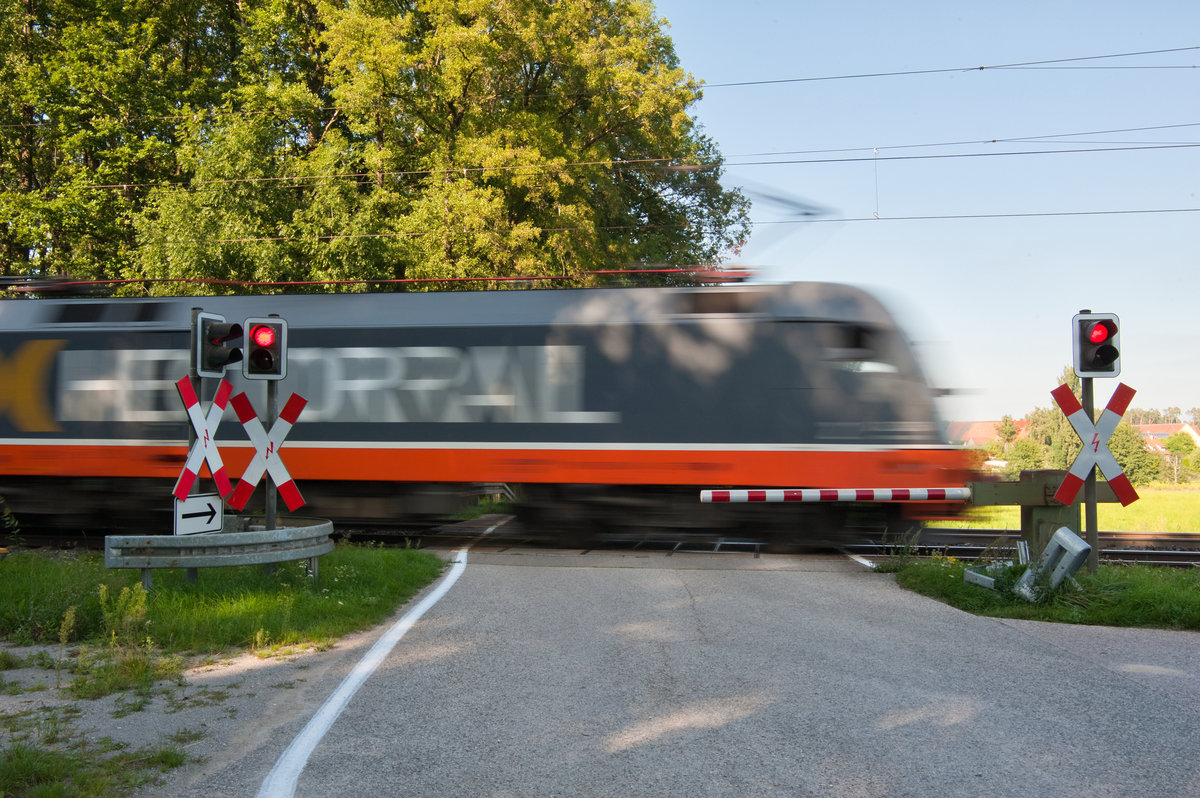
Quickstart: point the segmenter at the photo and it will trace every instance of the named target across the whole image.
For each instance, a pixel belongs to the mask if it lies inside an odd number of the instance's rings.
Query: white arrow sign
[[[185,535],[223,531],[223,505],[219,494],[203,494],[175,501],[174,532],[177,535]]]

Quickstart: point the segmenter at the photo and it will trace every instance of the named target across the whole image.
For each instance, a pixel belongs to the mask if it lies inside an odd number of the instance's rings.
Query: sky
[[[1200,321],[1200,4],[1193,0],[1134,3],[1011,0],[1005,3],[811,2],[807,0],[657,0],[654,12],[666,20],[681,66],[705,84],[704,97],[690,111],[725,157],[724,185],[742,187],[752,202],[753,237],[728,263],[752,267],[761,281],[814,280],[851,283],[870,289],[894,312],[909,335],[933,386],[954,391],[940,406],[945,420],[994,420],[1052,406],[1051,392],[1071,360],[1071,317],[1082,309],[1117,313],[1121,321],[1121,376],[1095,381],[1096,405],[1103,406],[1120,381],[1136,389],[1133,408],[1200,408],[1200,347],[1179,340],[1188,326]],[[850,76],[927,70],[950,71],[871,77]],[[811,207],[819,210],[816,222],[797,223]],[[1051,61],[1026,68],[976,68]],[[1182,48],[1179,52],[1095,58]]]

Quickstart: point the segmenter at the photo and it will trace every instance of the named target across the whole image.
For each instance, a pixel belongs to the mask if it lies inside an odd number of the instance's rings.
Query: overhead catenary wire
[[[937,74],[1029,69],[1198,69],[1200,65],[1131,65],[1061,66],[1078,62],[1199,51],[1200,45],[1182,47],[1047,59],[986,65],[855,73],[839,75],[764,79],[745,81],[717,82],[700,82],[699,88],[729,88],[811,82]],[[336,114],[357,110],[363,106],[336,105],[332,106],[227,110],[214,108],[199,108],[188,112],[162,115],[150,115],[140,118],[147,121],[162,121],[195,119],[204,115],[222,115],[249,116],[299,112],[310,114],[314,112]],[[0,128],[32,128],[52,126],[57,123],[52,120],[44,120],[0,123]]]
[[[842,152],[871,151],[996,144],[1034,142],[1050,139],[1062,139],[1074,137],[1084,137],[1122,133],[1143,132],[1200,127],[1200,122],[1189,122],[1158,125],[1103,129],[1062,133],[963,140],[943,142],[929,142],[909,144],[875,145],[805,150],[773,151],[728,155],[727,158],[759,157],[770,157],[786,155],[818,154]],[[1149,141],[1140,143],[1150,144],[1187,143],[1193,142],[1161,142]],[[1093,142],[1085,141],[1081,143],[1106,143],[1113,144],[1126,142]]]
[[[1083,211],[1051,211],[962,214],[894,215],[875,215],[867,217],[823,217],[811,215],[792,219],[772,220],[749,220],[751,226],[828,223],[851,223],[873,221],[897,222],[1070,217],[1086,217],[1132,215],[1183,214],[1200,212],[1200,207],[1124,209],[1107,209]],[[359,234],[330,234],[311,236],[270,236],[214,239],[215,243],[257,243],[288,242],[295,243],[366,238],[380,239],[421,237],[436,234],[432,229],[427,231]],[[603,225],[592,228],[563,226],[533,228],[530,232],[540,233],[608,231],[646,232],[657,230],[685,228],[688,224],[646,224],[642,225]],[[696,229],[700,232],[712,232],[702,226]]]
[[[292,181],[287,187],[303,188],[315,181],[332,179],[377,180],[383,177],[395,178],[497,172],[549,172],[588,167],[619,168],[639,167],[679,171],[700,171],[713,168],[780,165],[852,163],[870,161],[890,161],[1025,156],[1199,148],[1200,142],[1157,143],[1057,149],[915,155],[866,155],[857,157],[798,159],[688,164],[675,162],[668,158],[654,158],[623,160],[604,160],[557,163],[475,166],[421,170],[389,170],[303,175],[285,175],[192,179],[178,183],[165,183],[159,181],[72,185],[72,189],[107,190],[171,186],[182,187],[200,187],[242,183],[261,184],[283,184]],[[894,147],[857,148],[828,151],[794,151],[778,153],[779,155],[889,149],[927,145],[898,145]],[[757,155],[740,157],[768,157],[771,153]],[[1019,139],[1003,140],[1015,143]],[[928,146],[954,146],[933,144]]]
[[[1200,50],[1200,45],[1184,47],[1050,59],[987,65],[854,73],[848,74],[755,80],[704,84],[704,88],[724,88],[874,78],[987,71],[992,70],[1008,70],[1051,67],[1057,65],[1083,61],[1165,54]],[[1155,65],[1144,65],[1140,68],[1167,68]],[[1196,68],[1188,64],[1185,68]]]
[[[635,168],[698,171],[712,168],[895,161],[909,161],[959,158],[1026,157],[1041,155],[1190,149],[1200,146],[1198,142],[1095,142],[1104,146],[1011,151],[889,155],[880,152],[901,149],[1025,143],[1075,143],[1061,140],[1067,138],[1198,127],[1200,122],[1183,123],[965,141],[813,150],[797,150],[740,155],[733,158],[764,158],[768,160],[684,164],[668,158],[584,161],[569,163],[519,164],[446,168],[442,169],[350,172],[319,175],[241,176],[168,182],[161,180],[142,183],[130,182],[70,186],[74,189],[128,190],[132,188],[173,187],[194,189],[239,183],[286,186],[303,189],[321,180],[377,181],[382,178],[424,177],[441,174],[556,171],[567,169],[602,168],[612,169]],[[1079,68],[1121,68],[1082,66],[1077,62],[1166,54],[1200,50],[1200,46],[1184,47],[962,67],[705,84],[705,88],[717,88],[859,78],[1010,69]],[[1084,211],[1054,211],[1019,213],[849,217],[845,218],[812,217],[775,221],[750,221],[754,225],[873,221],[901,221],[1022,218],[1045,216],[1088,216],[1114,214],[1156,214],[1195,213],[1195,208],[1155,208]],[[415,236],[427,234],[420,231],[405,233],[351,234],[310,237],[284,236],[220,240],[224,242],[327,240],[350,238]],[[871,151],[868,156],[831,158],[785,159],[781,156],[848,152]],[[594,228],[604,230],[654,228],[622,226]],[[569,231],[574,228],[544,228],[544,232]],[[335,113],[340,108],[321,108]],[[18,123],[42,125],[50,122]]]

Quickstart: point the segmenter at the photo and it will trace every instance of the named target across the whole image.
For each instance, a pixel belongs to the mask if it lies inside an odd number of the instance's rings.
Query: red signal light
[[[276,335],[275,331],[271,326],[256,326],[251,333],[251,337],[254,344],[261,347],[271,347],[275,342]]]
[[[1107,340],[1109,336],[1109,331],[1107,325],[1103,323],[1096,323],[1091,328],[1089,332],[1089,340],[1095,344],[1100,344]]]

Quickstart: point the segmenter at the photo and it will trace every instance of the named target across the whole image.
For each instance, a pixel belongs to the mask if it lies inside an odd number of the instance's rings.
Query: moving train
[[[386,521],[442,510],[437,499],[462,495],[464,486],[501,483],[514,488],[528,529],[571,538],[665,528],[686,531],[766,530],[778,540],[816,540],[856,525],[897,527],[956,509],[945,502],[844,505],[700,505],[699,490],[725,487],[884,488],[961,486],[970,477],[967,454],[946,442],[929,387],[900,328],[873,296],[854,287],[821,283],[678,288],[615,288],[467,292],[98,299],[13,299],[0,301],[0,493],[23,526],[170,533],[173,488],[188,455],[190,423],[177,384],[192,368],[192,328],[195,309],[234,321],[276,314],[288,323],[287,376],[277,384],[280,407],[294,393],[307,401],[277,454],[308,503],[302,513],[332,519]],[[225,412],[213,440],[234,483],[256,451],[231,406]],[[225,373],[235,395],[245,394],[259,415],[266,415],[266,384],[230,367]],[[220,381],[200,381],[199,404],[208,412]]]

